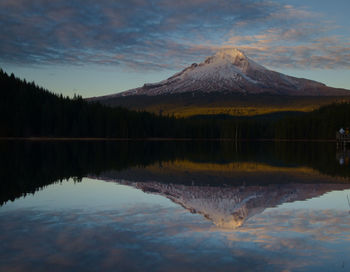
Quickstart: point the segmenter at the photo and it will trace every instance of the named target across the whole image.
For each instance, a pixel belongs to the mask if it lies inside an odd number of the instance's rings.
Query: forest
[[[334,139],[336,131],[341,127],[350,127],[350,103],[340,103],[323,106],[316,110],[306,113],[265,115],[250,117],[241,117],[217,115],[202,116],[182,118],[140,111],[129,110],[121,107],[110,107],[84,100],[81,96],[67,97],[53,93],[38,86],[33,82],[27,82],[7,73],[0,69],[0,88],[1,92],[0,107],[0,137],[58,137],[81,138],[126,138],[130,139],[163,138],[214,139]]]

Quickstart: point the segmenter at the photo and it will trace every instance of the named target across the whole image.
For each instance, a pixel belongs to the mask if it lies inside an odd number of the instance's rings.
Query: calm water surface
[[[0,142],[0,178],[1,182],[0,231],[0,271],[350,271],[350,209],[349,152],[342,150],[338,151],[333,143],[243,143],[239,144],[210,142],[194,143],[46,143]]]

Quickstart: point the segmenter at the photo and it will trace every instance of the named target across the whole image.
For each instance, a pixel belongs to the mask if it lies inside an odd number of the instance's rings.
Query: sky
[[[157,82],[167,78],[195,62],[199,63],[220,49],[234,47],[243,50],[247,56],[270,69],[291,75],[320,81],[330,86],[350,89],[350,22],[348,13],[350,9],[350,0],[198,0],[120,0],[116,1],[104,0],[0,0],[0,67],[7,72],[36,83],[52,91],[71,96],[75,93],[88,97],[110,94],[141,86],[145,83]]]

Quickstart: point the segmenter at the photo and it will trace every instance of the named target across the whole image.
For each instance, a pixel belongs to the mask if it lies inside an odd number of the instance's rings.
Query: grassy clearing
[[[291,111],[310,112],[322,106],[333,103],[350,102],[350,97],[322,97],[312,96],[308,97],[302,96],[262,95],[239,95],[215,93],[197,95],[187,94],[168,95],[152,97],[150,96],[140,96],[120,97],[109,100],[106,104],[112,106],[121,106],[135,110],[148,111],[153,113],[181,117],[188,117],[196,115],[213,115],[222,114],[236,116],[249,116],[273,113],[284,111]]]
[[[175,106],[172,108],[168,106],[163,108],[153,107],[143,109],[150,112],[157,113],[162,112],[163,115],[166,115],[178,117],[188,117],[198,115],[217,115],[222,114],[236,116],[250,116],[267,114],[271,113],[289,111],[293,111],[308,112],[317,108],[313,106],[295,107],[283,107],[276,108],[270,107],[255,107],[251,106],[239,107],[211,107],[189,106],[190,107],[182,106]]]

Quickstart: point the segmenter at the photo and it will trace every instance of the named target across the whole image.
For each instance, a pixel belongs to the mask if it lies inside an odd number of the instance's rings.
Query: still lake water
[[[197,142],[0,142],[0,271],[350,271],[350,177],[349,152],[335,149],[335,143],[266,143]]]

